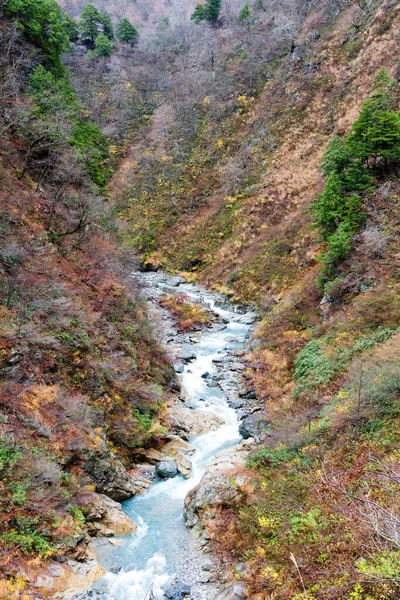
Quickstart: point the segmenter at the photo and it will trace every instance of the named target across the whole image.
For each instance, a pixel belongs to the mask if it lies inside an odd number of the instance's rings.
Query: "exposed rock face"
[[[212,509],[221,505],[228,505],[236,501],[241,495],[241,487],[247,479],[242,476],[235,477],[237,470],[245,466],[246,457],[253,440],[247,440],[235,447],[219,452],[208,466],[199,484],[186,495],[183,514],[188,527],[194,527],[203,518],[205,518],[212,513]]]
[[[156,465],[156,472],[160,477],[165,478],[171,478],[176,476],[178,472],[177,465],[176,467],[175,461],[162,461]]]
[[[18,575],[24,577],[29,584],[39,593],[45,597],[60,600],[68,599],[81,592],[89,588],[93,582],[103,576],[105,572],[104,568],[99,565],[95,556],[91,551],[87,551],[87,557],[84,563],[71,560],[61,564],[57,562],[51,562],[47,565],[42,565],[39,571],[37,565],[25,564],[18,569]]]
[[[87,496],[87,500],[90,507],[86,518],[88,529],[88,533],[93,536],[102,536],[107,537],[128,535],[133,533],[137,530],[137,526],[122,509],[121,505],[107,496],[100,494],[91,493]]]
[[[259,441],[268,436],[268,431],[269,425],[264,415],[261,412],[250,415],[244,419],[240,424],[239,429],[240,434],[246,439],[253,438]]]
[[[140,491],[134,480],[125,468],[121,461],[108,451],[106,455],[97,451],[90,454],[84,466],[85,470],[91,477],[95,483],[96,487],[96,491],[107,496],[116,501],[122,501],[128,499]]]

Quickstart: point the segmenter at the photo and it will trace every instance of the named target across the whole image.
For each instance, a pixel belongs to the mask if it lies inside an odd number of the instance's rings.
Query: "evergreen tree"
[[[239,20],[242,22],[248,22],[250,19],[252,15],[251,14],[251,10],[249,4],[246,2],[243,6],[239,14]]]
[[[323,239],[327,240],[334,232],[341,220],[345,201],[343,193],[342,183],[338,174],[333,170],[328,177],[323,192],[319,197],[315,205],[317,220],[317,227]]]
[[[106,35],[109,40],[113,41],[114,39],[114,30],[110,15],[107,11],[103,11],[101,14],[101,22],[103,26],[103,34]]]
[[[348,136],[347,143],[352,154],[364,162],[371,158],[384,160],[386,169],[389,160],[396,161],[400,159],[400,113],[395,111],[395,97],[393,91],[393,83],[386,70],[381,69],[374,86],[374,93],[364,102],[359,116],[353,125],[352,133]]]
[[[130,22],[126,17],[120,20],[118,25],[117,34],[118,40],[122,43],[130,44],[132,46],[136,45],[138,42],[139,35],[137,30]]]
[[[102,25],[102,18],[99,12],[96,7],[92,4],[87,4],[84,8],[81,15],[80,27],[81,33],[81,38],[83,42],[90,42],[93,44],[99,35],[101,31]]]
[[[318,170],[327,178],[333,171],[340,172],[347,166],[349,165],[351,158],[351,154],[345,143],[340,136],[336,135],[329,142],[322,159]]]
[[[113,46],[111,42],[107,36],[103,34],[97,36],[95,40],[95,44],[94,53],[100,58],[106,58],[111,55],[113,50]]]
[[[362,191],[370,188],[373,180],[371,176],[360,160],[357,160],[353,158],[350,150],[344,141],[340,137],[336,135],[330,141],[324,154],[320,165],[319,170],[325,177],[329,177],[331,173],[335,172],[340,178],[342,190],[345,192]]]
[[[69,45],[68,35],[64,26],[64,20],[62,12],[60,8],[55,0],[8,0],[3,7],[4,14],[8,17],[13,19],[18,28],[22,31],[24,36],[35,45],[41,48],[47,59],[50,66],[55,70],[61,72],[62,70],[61,57],[62,53],[68,49]]]
[[[192,20],[197,24],[204,20],[211,24],[214,27],[218,27],[220,10],[221,10],[221,0],[208,0],[204,5],[198,4],[196,5],[195,10],[191,17]]]
[[[64,13],[64,27],[70,41],[73,42],[77,42],[79,38],[79,27],[77,21],[71,17],[68,13]]]

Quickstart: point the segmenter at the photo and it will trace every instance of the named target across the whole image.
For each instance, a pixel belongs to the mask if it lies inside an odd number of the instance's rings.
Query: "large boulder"
[[[163,590],[164,596],[170,600],[182,600],[190,597],[191,587],[179,581],[175,581]]]
[[[92,452],[88,453],[88,456],[84,466],[85,470],[93,480],[95,484],[97,492],[105,495],[116,501],[122,501],[127,499],[139,492],[137,485],[120,460],[108,451],[108,453]]]
[[[105,570],[98,562],[93,552],[89,552],[86,557],[85,561],[81,562],[73,560],[69,560],[61,564],[59,562],[51,561],[47,563],[43,563],[39,566],[33,562],[32,565],[28,562],[18,567],[18,576],[23,577],[29,585],[45,598],[51,598],[55,600],[67,600],[91,587],[93,582],[101,577],[105,574]]]
[[[171,478],[176,476],[178,472],[177,465],[176,467],[175,461],[162,461],[156,465],[156,472],[160,477],[165,478]]]
[[[216,430],[224,424],[223,419],[217,415],[209,411],[203,410],[197,410],[195,411],[186,406],[175,406],[170,409],[167,421],[169,430],[187,439],[191,435],[198,435]]]
[[[247,477],[238,473],[245,467],[245,463],[249,448],[249,441],[244,441],[238,446],[221,451],[214,457],[213,462],[208,465],[202,478],[199,484],[188,493],[185,499],[185,503],[183,512],[187,527],[193,527],[209,514],[218,506],[232,504],[241,497],[242,493],[241,487],[247,482]]]
[[[243,437],[245,439],[254,438],[257,442],[268,436],[269,425],[265,417],[260,411],[249,416],[242,420],[239,426],[239,432]]]
[[[85,496],[84,501],[88,511],[86,516],[86,520],[89,534],[95,536],[103,536],[107,537],[116,536],[122,536],[135,533],[137,529],[136,523],[130,519],[126,513],[122,509],[121,504],[102,494],[90,493]]]

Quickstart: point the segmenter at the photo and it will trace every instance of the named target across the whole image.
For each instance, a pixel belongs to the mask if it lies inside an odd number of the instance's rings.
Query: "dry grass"
[[[175,294],[162,297],[159,304],[169,310],[180,330],[186,332],[200,329],[212,323],[215,319],[215,315],[203,309],[198,305],[188,302],[187,296]]]

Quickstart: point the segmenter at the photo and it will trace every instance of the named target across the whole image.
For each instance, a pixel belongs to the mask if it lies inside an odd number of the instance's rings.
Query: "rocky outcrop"
[[[88,506],[88,512],[86,518],[86,522],[88,533],[92,536],[102,537],[122,536],[132,534],[136,532],[137,526],[122,509],[121,505],[117,502],[106,496],[101,494],[90,493],[85,498],[85,502]]]
[[[96,491],[107,496],[116,501],[122,501],[131,497],[140,491],[133,478],[128,472],[120,460],[115,457],[107,448],[106,452],[99,451],[93,452],[89,452],[84,465],[85,470],[94,482],[96,487]]]
[[[242,420],[239,426],[239,432],[243,437],[245,439],[253,438],[257,441],[261,441],[266,438],[269,434],[268,429],[269,429],[269,425],[263,413],[259,412],[252,414]]]
[[[42,565],[39,570],[37,564],[31,564],[27,563],[19,566],[18,575],[24,578],[28,584],[34,588],[37,593],[41,594],[46,598],[50,598],[56,600],[67,600],[89,588],[93,582],[103,576],[105,572],[104,568],[100,566],[93,552],[88,549],[86,559],[83,563],[73,560],[69,560],[63,563],[52,561],[46,565]]]
[[[240,498],[242,493],[241,488],[247,479],[244,475],[237,476],[238,470],[245,467],[245,461],[250,447],[253,443],[253,440],[247,440],[240,443],[238,446],[224,450],[218,453],[207,467],[202,479],[198,485],[188,493],[185,499],[184,516],[186,523],[188,527],[193,527],[202,521],[213,515],[213,509],[222,505],[230,505]]]

